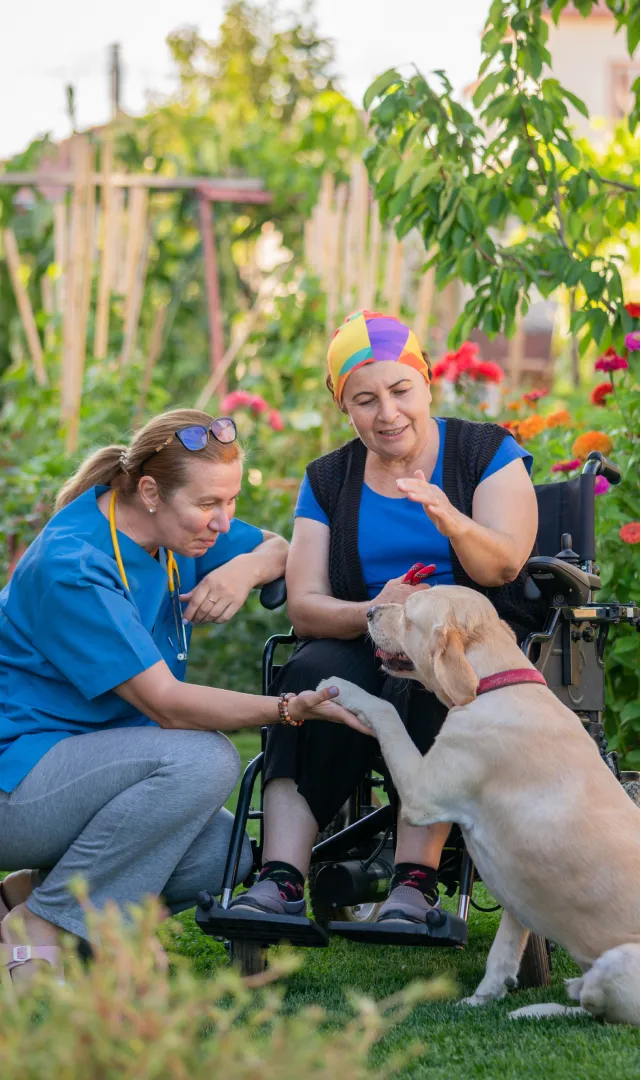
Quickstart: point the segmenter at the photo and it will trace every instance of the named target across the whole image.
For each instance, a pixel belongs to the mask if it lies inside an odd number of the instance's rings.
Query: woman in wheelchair
[[[61,489],[56,513],[20,560],[0,600],[0,868],[14,871],[0,887],[1,957],[18,980],[28,979],[36,960],[56,964],[59,931],[87,937],[83,911],[67,887],[75,875],[85,879],[93,905],[100,909],[109,898],[125,909],[149,893],[162,895],[171,912],[190,906],[205,881],[218,892],[231,831],[232,815],[221,809],[239,777],[239,756],[222,731],[315,717],[353,723],[356,718],[327,700],[332,693],[308,693],[287,701],[184,683],[190,630],[185,621],[225,623],[242,606],[251,589],[284,573],[287,545],[283,539],[233,518],[243,470],[233,420],[182,409],[154,418],[126,445],[97,450]]]
[[[376,604],[403,603],[413,590],[441,584],[462,584],[485,592],[520,639],[538,624],[537,611],[524,597],[522,568],[532,551],[537,531],[537,501],[529,475],[533,459],[501,426],[431,416],[430,367],[413,332],[395,318],[362,310],[349,318],[335,333],[328,352],[328,388],[354,428],[358,438],[308,465],[300,490],[286,574],[289,612],[300,644],[278,674],[272,692],[297,692],[316,687],[321,678],[341,676],[396,704],[417,747],[425,754],[435,739],[448,710],[416,682],[405,683],[383,675],[367,632],[367,610]],[[231,903],[259,912],[305,916],[304,883],[316,834],[330,823],[371,766],[378,745],[357,731],[330,725],[306,725],[298,729],[272,728],[268,735],[264,767],[264,863],[257,882]],[[399,821],[394,873],[388,898],[379,909],[378,921],[425,923],[426,910],[437,903],[438,862],[450,825],[413,827]]]

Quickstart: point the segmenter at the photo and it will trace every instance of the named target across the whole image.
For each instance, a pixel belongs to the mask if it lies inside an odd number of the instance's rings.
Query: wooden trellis
[[[90,311],[96,281],[93,354],[98,361],[107,358],[112,293],[123,296],[123,342],[118,364],[124,368],[133,357],[145,290],[149,250],[153,232],[152,200],[154,192],[194,191],[198,198],[209,328],[209,352],[211,373],[218,390],[224,388],[225,361],[221,304],[214,233],[213,203],[260,204],[270,202],[271,197],[254,178],[168,177],[155,174],[132,174],[115,170],[112,133],[108,130],[103,139],[100,174],[95,171],[96,145],[86,136],[77,136],[71,143],[71,170],[0,173],[0,186],[35,187],[53,194],[54,274],[42,278],[42,307],[49,317],[58,316],[62,327],[61,408],[67,452],[74,452],[77,443]],[[36,380],[42,386],[48,381],[43,349],[30,300],[15,234],[9,227],[3,231],[3,247]],[[144,394],[150,383],[153,367],[161,352],[166,309],[155,312],[144,376]],[[45,331],[45,343],[51,338]]]
[[[329,331],[349,311],[362,308],[373,309],[379,304],[392,314],[399,315],[402,303],[413,311],[413,325],[421,342],[425,343],[434,294],[434,270],[422,271],[426,258],[411,239],[398,240],[393,230],[382,230],[378,211],[368,184],[367,172],[362,162],[357,159],[352,163],[349,183],[336,186],[332,174],[326,172],[322,179],[319,198],[305,231],[305,262],[319,276],[327,297],[327,322]]]

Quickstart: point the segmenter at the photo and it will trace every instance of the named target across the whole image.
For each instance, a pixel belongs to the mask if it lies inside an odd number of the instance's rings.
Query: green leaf
[[[411,198],[413,198],[429,184],[439,173],[441,166],[439,162],[430,162],[430,164],[419,170],[412,183],[410,191]]]
[[[376,78],[366,91],[363,100],[363,106],[365,110],[369,110],[370,106],[375,98],[380,96],[393,85],[397,83],[402,83],[402,78],[395,69],[390,69],[385,72]]]
[[[639,701],[628,701],[627,705],[624,706],[618,715],[625,725],[626,720],[636,720],[639,715]]]
[[[473,103],[478,109],[486,97],[490,94],[503,82],[504,74],[503,69],[488,75],[479,85],[473,95]]]
[[[585,117],[589,119],[589,112],[587,107],[583,101],[576,95],[565,88],[561,86],[560,90],[561,94],[573,105],[575,109]]]

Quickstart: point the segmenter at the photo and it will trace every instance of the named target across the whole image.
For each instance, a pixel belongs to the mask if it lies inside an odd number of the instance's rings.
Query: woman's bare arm
[[[366,612],[374,602],[355,603],[336,599],[332,596],[328,570],[330,534],[329,528],[322,523],[308,518],[298,517],[295,521],[287,564],[286,575],[288,602],[288,613],[296,634],[301,637],[351,639],[361,636],[367,631]]]
[[[115,693],[162,728],[211,731],[226,731],[279,723],[278,698],[248,694],[182,682],[176,679],[164,661],[159,661],[148,669],[114,688]],[[296,719],[318,719],[344,723],[363,733],[370,734],[354,715],[330,700],[333,695],[329,688],[321,691],[305,691],[289,701],[289,714]]]
[[[299,517],[295,522],[286,573],[288,600],[288,612],[295,631],[299,637],[346,639],[353,639],[367,633],[367,611],[377,603],[403,603],[415,590],[426,586],[411,586],[403,583],[402,577],[390,580],[376,597],[363,602],[342,601],[332,596],[329,575],[329,528],[316,520]]]

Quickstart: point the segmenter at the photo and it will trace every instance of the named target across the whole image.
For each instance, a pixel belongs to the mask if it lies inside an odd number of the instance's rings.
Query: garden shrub
[[[415,1051],[388,1056],[380,1069],[371,1067],[370,1049],[420,1001],[448,996],[454,988],[444,979],[412,985],[380,1003],[348,992],[351,1018],[338,1022],[319,1007],[310,1006],[291,1016],[283,1006],[284,989],[273,982],[299,965],[293,957],[281,957],[267,974],[244,980],[230,968],[220,970],[212,980],[196,978],[186,958],[165,954],[156,935],[161,913],[159,903],[150,900],[144,907],[132,909],[133,920],[127,925],[113,907],[101,915],[89,912],[100,942],[95,948],[95,962],[85,965],[69,947],[66,951],[66,983],[61,985],[48,967],[38,977],[36,992],[16,999],[6,984],[0,990],[0,1060],[4,1077],[38,1080],[49,1076],[62,1080],[193,1080],[213,1076],[238,1080],[300,1080],[311,1075],[317,1080],[334,1080],[342,1075],[353,1080],[390,1080]]]

